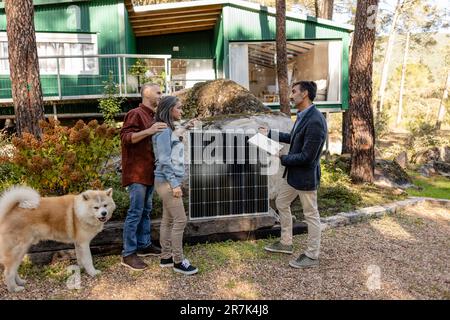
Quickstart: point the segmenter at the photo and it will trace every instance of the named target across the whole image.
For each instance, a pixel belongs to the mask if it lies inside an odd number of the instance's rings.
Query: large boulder
[[[403,169],[405,169],[407,168],[408,160],[407,153],[408,152],[404,151],[402,152],[394,158],[394,161],[400,165]]]
[[[439,175],[450,178],[450,164],[449,162],[437,161],[431,161],[429,162],[424,164],[418,169],[419,173],[423,176],[428,177],[435,175]]]
[[[425,164],[433,161],[437,161],[450,163],[450,146],[442,146],[440,147],[432,147],[428,149],[417,152],[412,156],[411,161],[412,163],[419,164]]]
[[[403,168],[395,161],[386,160],[382,159],[376,159],[375,164],[374,180],[374,184],[378,186],[383,188],[404,189],[414,186],[411,178]],[[341,169],[345,172],[350,173],[351,161],[351,154],[344,154],[333,159],[334,166]]]
[[[240,114],[252,114],[264,112],[270,112],[270,108],[266,107],[263,103],[246,89],[235,82],[231,80],[227,80],[221,79],[198,83],[192,88],[173,93],[178,96],[183,104],[183,110],[185,118],[206,118],[219,115]]]
[[[377,185],[381,187],[396,188],[404,189],[409,188],[414,186],[411,178],[396,161],[385,160],[381,159],[376,159],[374,182]]]

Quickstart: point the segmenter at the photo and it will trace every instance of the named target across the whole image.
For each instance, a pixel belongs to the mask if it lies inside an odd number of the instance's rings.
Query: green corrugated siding
[[[0,31],[6,31],[6,17],[4,9],[0,9]]]
[[[128,12],[125,7],[124,9],[125,25],[125,33],[126,49],[126,53],[134,54],[137,53],[137,46],[135,34],[134,34],[130,20],[129,19]]]
[[[192,32],[186,33],[172,34],[157,36],[139,37],[136,39],[137,45],[137,52],[140,54],[171,54],[174,59],[214,59],[214,52],[215,48],[213,48],[214,38],[214,34],[213,30],[207,30],[205,31]],[[174,46],[179,46],[179,51],[177,52],[172,50]]]
[[[216,78],[223,78],[224,76],[223,70],[224,48],[224,41],[223,20],[221,16],[220,19],[216,24],[214,31],[214,42],[213,47],[215,50],[215,54],[214,58],[215,60],[215,64]]]
[[[99,54],[114,53],[125,53],[124,48],[130,47],[117,40],[122,38],[120,34],[119,23],[119,13],[118,4],[124,2],[121,0],[114,1],[108,0],[97,0],[88,2],[80,2],[75,4],[80,8],[81,16],[81,24],[79,29],[75,29],[67,22],[70,15],[67,9],[70,5],[75,5],[72,3],[60,4],[49,6],[41,6],[35,7],[35,26],[36,32],[78,32],[97,33],[99,50]],[[3,10],[0,10],[0,30],[6,30],[6,18]]]
[[[271,40],[275,39],[276,33],[276,27],[275,16],[267,12],[261,11],[260,12],[247,10],[231,6],[228,6],[223,9],[227,11],[226,31],[229,41],[234,41]],[[318,24],[311,21],[306,21],[289,18],[287,18],[286,27],[287,39],[340,39],[348,34],[346,31],[332,26]]]
[[[33,3],[35,6],[40,5],[46,5],[60,3],[80,2],[83,1],[92,1],[90,0],[33,0]],[[4,2],[6,1],[0,1],[0,8],[4,8]]]
[[[59,4],[35,7],[35,26],[36,32],[56,32],[93,33],[97,34],[98,48],[98,54],[136,53],[136,48],[126,9],[123,5],[123,0],[93,0],[95,1]],[[99,59],[99,76],[61,76],[61,87],[63,95],[85,95],[102,94],[104,86],[102,82],[106,80],[110,69],[117,78],[118,74],[116,59]],[[42,75],[41,80],[44,96],[57,96],[57,85],[56,76],[48,76]],[[81,20],[80,29],[75,29],[68,21],[70,14],[67,9],[71,5],[76,5],[80,8]],[[11,98],[10,85],[9,77],[0,77],[0,98]],[[0,30],[6,30],[6,21],[4,10],[0,10]]]

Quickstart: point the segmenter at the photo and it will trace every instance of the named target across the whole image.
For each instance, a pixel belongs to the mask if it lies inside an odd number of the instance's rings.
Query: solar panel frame
[[[221,207],[219,201],[216,202],[218,208],[217,212],[224,210],[223,212],[229,211],[229,214],[221,214],[200,216],[200,217],[192,215],[192,199],[193,193],[192,178],[192,166],[194,162],[191,156],[192,148],[192,139],[191,137],[193,133],[199,133],[195,130],[190,130],[188,134],[188,146],[189,172],[188,182],[189,188],[189,202],[188,213],[189,220],[196,220],[194,221],[203,220],[218,219],[234,217],[239,217],[260,216],[269,215],[270,202],[269,193],[269,177],[260,173],[259,174],[265,177],[265,181],[263,193],[266,197],[266,199],[255,199],[256,202],[255,209],[261,208],[268,208],[264,211],[252,212],[233,214],[230,209],[226,210],[222,205]],[[202,134],[209,133],[220,133],[225,136],[226,132],[217,130],[209,130],[207,131],[201,131]],[[262,191],[255,190],[254,192],[257,194]],[[233,189],[233,187],[230,187],[230,193]],[[244,136],[245,143],[248,144],[247,139],[246,141]],[[224,166],[231,166],[225,163]],[[261,200],[266,200],[263,204]],[[223,158],[226,159],[226,153]],[[220,177],[223,179],[224,175]],[[234,166],[235,164],[230,165]],[[203,151],[203,145],[202,148]],[[203,162],[203,156],[202,159]]]

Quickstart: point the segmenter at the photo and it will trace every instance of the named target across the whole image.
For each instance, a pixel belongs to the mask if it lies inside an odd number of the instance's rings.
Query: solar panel
[[[189,202],[189,213],[190,219],[216,218],[243,215],[250,215],[267,214],[269,209],[268,184],[268,176],[262,173],[264,163],[261,155],[256,148],[247,142],[253,134],[223,132],[219,131],[193,131],[189,133],[189,155],[190,159],[189,168],[189,185],[190,189]]]

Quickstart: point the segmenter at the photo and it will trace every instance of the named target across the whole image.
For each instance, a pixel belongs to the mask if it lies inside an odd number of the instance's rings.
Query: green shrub
[[[447,138],[439,136],[439,131],[434,124],[427,121],[425,115],[419,115],[414,122],[409,123],[409,129],[410,133],[408,136],[406,146],[408,153],[409,158],[414,162],[415,155],[419,154],[424,151],[430,148],[434,147],[438,147],[450,144],[450,140]]]
[[[389,112],[386,108],[377,115],[375,121],[375,133],[376,141],[385,137],[389,132],[389,125],[390,117]]]
[[[348,173],[349,168],[347,163],[339,158],[338,158],[333,161],[322,161],[321,166],[322,171],[321,184],[320,188],[318,190],[318,203],[320,212],[325,216],[342,211],[347,211],[355,208],[362,200],[362,196],[357,190],[352,187],[352,183]]]
[[[99,99],[99,108],[103,115],[104,119],[107,124],[111,126],[115,126],[115,117],[120,113],[121,109],[121,105],[125,99],[118,96],[119,91],[118,86],[114,81],[112,71],[109,72],[108,80],[103,82],[104,84],[104,98]]]
[[[38,140],[32,135],[25,132],[21,138],[15,136],[12,140],[14,147],[10,156],[3,156],[0,160],[0,169],[10,173],[0,177],[3,186],[19,183],[27,184],[45,195],[58,195],[70,193],[78,193],[88,189],[99,189],[104,188],[101,178],[101,169],[110,157],[119,153],[119,146],[120,140],[116,129],[105,124],[100,126],[96,120],[91,121],[87,125],[81,120],[77,122],[75,126],[71,128],[60,126],[58,121],[52,120],[48,122],[44,121],[40,122],[43,133],[42,140]]]

